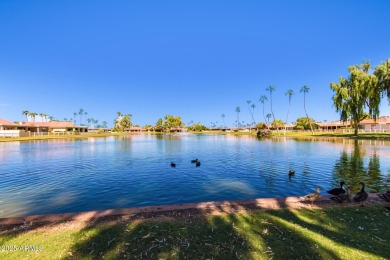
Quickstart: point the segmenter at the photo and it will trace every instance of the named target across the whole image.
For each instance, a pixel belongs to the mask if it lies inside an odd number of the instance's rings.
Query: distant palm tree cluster
[[[81,126],[85,126],[101,128],[107,128],[107,122],[103,121],[101,125],[98,124],[99,120],[92,118],[87,118],[85,117],[89,114],[81,108],[78,112],[74,112],[73,114],[73,118],[72,115],[69,119],[67,118],[63,118],[63,120],[58,120],[53,118],[55,117],[51,116],[46,115],[48,114],[43,113],[39,113],[31,112],[27,110],[22,110],[22,114],[26,116],[26,121],[29,122],[35,122],[36,120],[36,116],[40,115],[38,116],[41,118],[41,122],[57,121],[68,121],[73,122],[76,126],[77,124],[77,116],[78,114],[79,118],[78,124]],[[84,122],[83,122],[82,118],[84,115]],[[85,123],[87,122],[88,124]]]
[[[38,116],[38,114],[41,118],[41,122],[48,122],[48,118],[50,121],[54,118],[51,116],[46,115],[48,114],[43,113],[39,113],[31,112],[27,110],[23,110],[22,113],[22,114],[26,116],[26,122],[35,122],[36,120],[36,116]]]
[[[276,87],[272,85],[268,87],[267,86],[266,91],[269,92],[270,108],[270,113],[265,114],[265,104],[268,99],[267,95],[261,95],[259,100],[262,105],[262,116],[264,120],[266,126],[268,129],[270,125],[275,127],[279,134],[279,128],[284,125],[284,135],[286,131],[291,104],[291,100],[295,93],[292,89],[288,89],[285,94],[288,98],[288,107],[287,114],[285,122],[279,119],[276,119],[273,110],[272,95],[276,88]],[[251,100],[247,100],[246,102],[248,106],[248,110],[250,114],[251,118],[251,122],[246,124],[244,121],[240,121],[239,114],[241,113],[241,109],[238,105],[235,109],[237,115],[237,119],[233,123],[234,126],[239,127],[255,127],[257,124],[255,118],[255,110],[256,106]],[[306,95],[310,89],[308,86],[304,86],[299,90],[304,96],[304,104],[303,104],[307,120],[309,121],[311,131],[313,132],[312,122],[313,120],[309,118],[306,108]],[[223,125],[221,126],[226,127],[225,122],[225,114],[221,114]],[[214,122],[211,122],[211,127],[217,127],[218,121]],[[272,122],[270,121],[271,117],[273,120]]]

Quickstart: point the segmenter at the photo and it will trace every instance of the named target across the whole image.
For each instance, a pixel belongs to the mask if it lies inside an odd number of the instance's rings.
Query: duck
[[[354,196],[353,200],[356,202],[360,202],[363,207],[363,203],[368,197],[368,193],[364,190],[365,186],[366,185],[362,182],[358,183],[361,185],[361,190]]]
[[[337,196],[345,193],[345,191],[343,187],[345,185],[344,181],[341,181],[340,184],[340,188],[335,188],[327,191],[328,194],[329,192],[329,194]]]
[[[385,193],[377,194],[379,197],[387,202],[390,202],[390,190],[386,191]]]
[[[317,200],[321,197],[320,190],[322,190],[322,188],[318,186],[316,187],[316,191],[315,193],[311,193],[306,195],[302,197],[300,197],[301,200],[306,201],[310,201],[312,206],[313,204],[313,202]]]
[[[352,202],[352,196],[351,198],[350,188],[345,185],[343,186],[345,187],[343,187],[346,192],[346,194],[341,194],[337,196],[329,198],[332,200],[339,203],[342,203],[346,201],[348,202]]]
[[[289,170],[288,174],[290,177],[294,175],[295,175],[295,170]]]
[[[176,164],[172,162],[170,163],[172,164],[170,164],[172,168],[175,168],[176,166]]]
[[[200,160],[196,159],[195,160],[191,160],[191,163],[196,163]]]
[[[196,163],[196,167],[200,167],[201,164],[200,161],[197,161]]]

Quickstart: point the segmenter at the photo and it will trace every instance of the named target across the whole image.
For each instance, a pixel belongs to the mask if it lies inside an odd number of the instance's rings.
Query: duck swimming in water
[[[312,206],[313,204],[313,202],[317,200],[321,197],[320,191],[322,188],[318,186],[316,187],[316,191],[315,193],[311,193],[306,195],[302,197],[300,197],[301,200],[306,201],[310,201]]]
[[[288,174],[290,177],[294,175],[295,175],[295,171],[293,170],[289,170]]]
[[[328,194],[329,192],[329,194],[337,196],[345,193],[345,191],[343,187],[345,184],[343,180],[341,183],[340,181],[340,188],[335,188],[331,190],[327,191]]]
[[[360,182],[361,186],[362,186],[360,191],[357,193],[353,199],[356,202],[360,202],[363,207],[363,203],[368,197],[368,193],[364,190],[365,186],[366,185],[362,182]]]
[[[196,167],[200,167],[201,164],[200,161],[197,161],[196,163]]]
[[[191,160],[191,163],[196,163],[200,160],[196,159],[195,160]]]
[[[170,164],[172,168],[175,168],[176,166],[176,164],[172,162],[170,163],[172,164]]]

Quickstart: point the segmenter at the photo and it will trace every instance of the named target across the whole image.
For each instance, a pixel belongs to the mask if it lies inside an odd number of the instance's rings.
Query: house
[[[69,132],[88,132],[88,127],[86,126],[78,126],[74,125],[71,121],[60,122],[54,121],[56,122],[50,121],[52,122],[20,122],[17,126],[18,129],[28,131],[32,133],[46,133],[50,132],[53,133],[57,133],[62,132],[60,133]]]
[[[383,116],[376,119],[366,119],[362,120],[359,124],[359,128],[365,131],[370,132],[390,132],[390,116]]]
[[[327,122],[325,123],[319,122],[315,123],[320,131],[330,131],[339,130],[343,128],[351,127],[352,126],[352,122],[350,121],[342,121],[338,120],[340,121]]]
[[[18,130],[18,125],[12,122],[2,119],[0,119],[0,138],[3,137],[13,137],[28,136],[29,134],[23,130]]]

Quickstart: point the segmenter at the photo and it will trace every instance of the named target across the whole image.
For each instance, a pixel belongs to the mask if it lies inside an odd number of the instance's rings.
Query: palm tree
[[[29,117],[30,115],[33,120],[33,122],[35,122],[35,118],[38,114],[33,112],[31,113],[29,113]]]
[[[108,128],[107,127],[108,122],[107,121],[103,121],[102,123],[102,127],[104,128]]]
[[[237,114],[237,127],[241,126],[240,125],[239,116],[240,111],[240,107],[236,107],[235,111]]]
[[[55,117],[51,116],[49,118],[51,122],[54,118]]]
[[[73,113],[74,117],[74,124],[77,125],[76,122],[77,112],[75,112]]]
[[[289,102],[288,111],[285,124],[284,135],[286,135],[286,131],[288,120],[289,112],[290,110],[291,98],[294,94],[295,95],[294,91],[290,89],[285,93],[286,97],[287,95],[289,99]]]
[[[254,125],[256,125],[256,122],[254,118],[254,110],[256,106],[257,105],[253,104],[251,105],[252,111],[252,117]]]
[[[82,125],[82,120],[81,120],[83,113],[84,115],[84,111],[81,107],[78,113],[80,117],[80,125]]]
[[[84,112],[84,117],[85,115],[84,120],[85,120],[88,113],[89,112]]]
[[[250,105],[251,101],[249,100],[246,101],[248,105],[248,109],[251,115],[253,122],[254,124],[255,122],[254,117],[249,105]],[[253,103],[252,106],[254,105]]]
[[[272,116],[269,112],[266,116],[267,119],[266,122],[269,129],[269,123],[270,119]]]
[[[225,128],[225,123],[224,118],[225,120],[225,114],[221,114],[221,117],[223,121],[223,125]]]
[[[268,91],[269,91],[270,95],[270,99],[271,111],[274,121],[275,121],[275,117],[273,112],[272,101],[272,92],[276,90],[276,87],[272,85],[271,85],[265,89]],[[278,135],[280,135],[278,127],[277,129]]]
[[[22,114],[26,116],[26,122],[28,122],[28,116],[30,112],[28,110],[24,110],[23,109]]]
[[[47,117],[48,115],[44,113],[40,113],[39,115],[41,118],[43,123],[43,120],[44,118],[47,123]]]
[[[263,107],[263,117],[266,123],[267,121],[267,120],[265,116],[264,107],[265,101],[266,101],[268,100],[266,96],[265,95],[261,95],[259,101],[262,103]],[[269,129],[268,125],[267,123],[267,126]]]
[[[308,86],[304,86],[300,89],[301,90],[299,91],[304,93],[304,108],[307,118],[309,122],[312,134],[314,135],[314,132],[312,127],[311,120],[309,118],[308,114],[306,110],[305,101],[305,97],[306,93],[308,93],[310,89]]]
[[[90,126],[91,120],[91,118],[89,118],[87,119],[88,125],[89,126]]]

